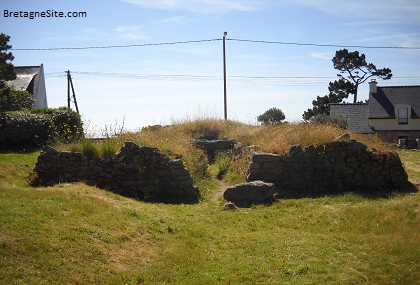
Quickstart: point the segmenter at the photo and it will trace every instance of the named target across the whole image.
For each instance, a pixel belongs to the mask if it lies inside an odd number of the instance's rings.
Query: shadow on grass
[[[90,185],[83,182],[77,181],[76,183],[82,183],[88,186],[95,187],[102,190],[108,191],[120,196],[148,203],[152,203],[156,204],[160,203],[165,204],[171,204],[175,205],[186,204],[196,204],[202,200],[199,191],[195,196],[175,197],[166,197],[162,195],[160,196],[153,193],[140,193],[140,195],[128,195],[124,193],[119,192],[110,190],[105,187],[101,187],[97,185]],[[46,185],[40,185],[30,178],[28,180],[28,185],[34,187],[34,188],[39,187],[43,187]],[[51,185],[49,186],[54,186],[59,184]],[[68,183],[73,183],[71,182],[65,182]]]
[[[322,192],[314,192],[310,193],[306,192],[296,192],[280,190],[275,197],[277,200],[294,199],[312,198],[333,197],[341,196],[347,194],[354,194],[366,199],[373,199],[371,200],[380,199],[387,199],[392,197],[396,194],[410,194],[419,192],[419,187],[413,184],[409,181],[406,181],[404,188],[386,188],[382,190],[378,190],[366,191],[356,189],[351,191]]]

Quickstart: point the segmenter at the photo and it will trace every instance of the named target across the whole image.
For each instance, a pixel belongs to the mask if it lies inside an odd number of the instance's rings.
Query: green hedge
[[[342,129],[347,129],[348,127],[348,125],[347,118],[342,116],[342,115],[333,116],[325,114],[318,114],[314,116],[311,121],[315,123],[326,124],[330,124],[335,125]]]
[[[78,140],[83,137],[83,131],[81,118],[77,113],[67,108],[63,107],[56,109],[37,109],[31,110],[6,112],[0,113],[0,144],[6,146],[41,146],[49,143],[62,142],[66,143]]]

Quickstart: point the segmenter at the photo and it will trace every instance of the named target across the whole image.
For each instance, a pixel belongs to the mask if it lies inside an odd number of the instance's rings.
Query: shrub
[[[277,124],[281,124],[284,119],[285,119],[285,115],[282,110],[277,108],[273,107],[257,117],[257,121],[262,123],[265,124],[273,125]]]
[[[13,111],[17,111],[27,109],[29,109],[33,107],[35,103],[35,98],[34,100],[33,95],[26,91],[22,90],[16,90],[12,87],[5,86],[3,83],[0,89],[0,112]]]
[[[0,113],[0,144],[4,145],[38,146],[50,143],[62,142],[66,143],[76,141],[83,138],[83,134],[82,123],[79,115],[71,110],[66,108],[60,108],[58,109],[41,109],[5,112]]]
[[[63,109],[61,108],[54,111],[51,115],[51,119],[53,123],[52,128],[55,130],[51,139],[55,142],[67,143],[79,140],[84,137],[83,132],[82,122],[79,114],[74,112],[70,109]]]
[[[48,117],[42,115],[32,114],[27,112],[18,111],[12,112],[0,113],[0,143],[7,145],[26,145],[30,146],[35,145],[40,145],[44,142],[48,141],[50,137],[50,130],[51,122]]]
[[[311,122],[323,124],[328,124],[335,125],[341,128],[342,129],[347,129],[348,125],[347,119],[344,117],[340,115],[336,116],[332,116],[324,114],[319,114],[315,116],[314,116]]]

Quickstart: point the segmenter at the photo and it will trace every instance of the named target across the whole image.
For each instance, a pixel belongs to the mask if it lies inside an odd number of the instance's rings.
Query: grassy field
[[[420,284],[420,193],[396,194],[386,198],[364,198],[351,194],[333,197],[282,200],[269,207],[257,206],[247,209],[227,210],[222,200],[212,201],[211,194],[216,190],[217,182],[210,177],[201,185],[206,185],[208,193],[200,203],[192,205],[176,205],[144,202],[122,197],[103,190],[81,184],[63,184],[46,188],[31,188],[26,185],[27,176],[33,167],[39,153],[0,153],[0,284]],[[249,133],[241,132],[241,143],[254,144],[255,137],[261,140],[260,148],[267,150],[274,147],[268,140],[282,140],[281,133],[294,126],[272,129],[270,135],[256,127],[238,125],[238,128],[250,129]],[[136,134],[126,134],[139,140],[155,140],[158,147],[172,154],[182,154],[184,159],[190,146],[181,144],[181,137],[176,146],[167,142],[166,138],[174,135],[167,128],[135,138]],[[412,183],[420,188],[420,152],[401,151],[400,154]],[[193,121],[172,127],[177,131],[189,129],[192,138],[207,128],[192,126]],[[219,132],[234,138],[225,130],[230,128],[220,123]],[[330,129],[328,137],[334,137],[340,130]],[[366,143],[379,144],[372,138],[366,137]],[[319,126],[318,133],[327,132]],[[262,134],[270,139],[263,142]],[[294,134],[298,139],[304,135]],[[215,129],[213,124],[207,130]]]

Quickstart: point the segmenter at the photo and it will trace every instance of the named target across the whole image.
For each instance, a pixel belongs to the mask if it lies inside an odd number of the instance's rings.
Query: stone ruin
[[[156,148],[145,146],[139,146],[132,142],[126,142],[118,153],[107,159],[83,156],[81,152],[73,152],[67,151],[59,152],[52,147],[46,146],[39,156],[31,177],[33,186],[49,186],[66,182],[81,182],[117,193],[124,196],[140,199],[146,199],[155,198],[161,200],[175,200],[183,202],[196,202],[199,194],[198,189],[194,186],[189,170],[184,167],[182,160],[178,159],[172,160]]]
[[[292,146],[289,151],[281,155],[257,152],[253,154],[247,173],[247,181],[262,181],[276,184],[277,191],[276,198],[312,197],[350,192],[366,194],[377,192],[394,191],[405,191],[409,185],[408,178],[398,154],[391,152],[380,152],[373,150],[369,150],[367,146],[354,140],[350,140],[349,135],[345,134],[324,145],[311,145],[303,148],[299,145]]]
[[[352,140],[347,133],[326,144],[305,146],[295,145],[282,155],[258,152],[253,152],[246,172],[247,183],[229,186],[224,194],[224,198],[240,207],[248,207],[253,204],[269,203],[274,198],[288,198],[313,197],[350,192],[366,194],[389,191],[407,191],[409,186],[408,177],[397,153],[369,150],[365,144]],[[48,146],[43,148],[32,174],[32,185],[49,186],[65,182],[82,182],[126,196],[141,199],[156,197],[161,200],[176,200],[182,202],[197,202],[199,195],[188,170],[180,159],[171,160],[156,148],[145,146],[139,146],[131,142],[126,142],[119,152],[108,159],[84,156],[80,153],[66,151],[60,152]],[[231,141],[225,145],[231,149]]]
[[[235,141],[231,139],[218,139],[217,137],[209,136],[205,136],[198,139],[193,142],[195,146],[203,150],[206,154],[210,162],[214,161],[215,156],[217,152],[226,151],[232,150],[233,149],[235,145]]]

